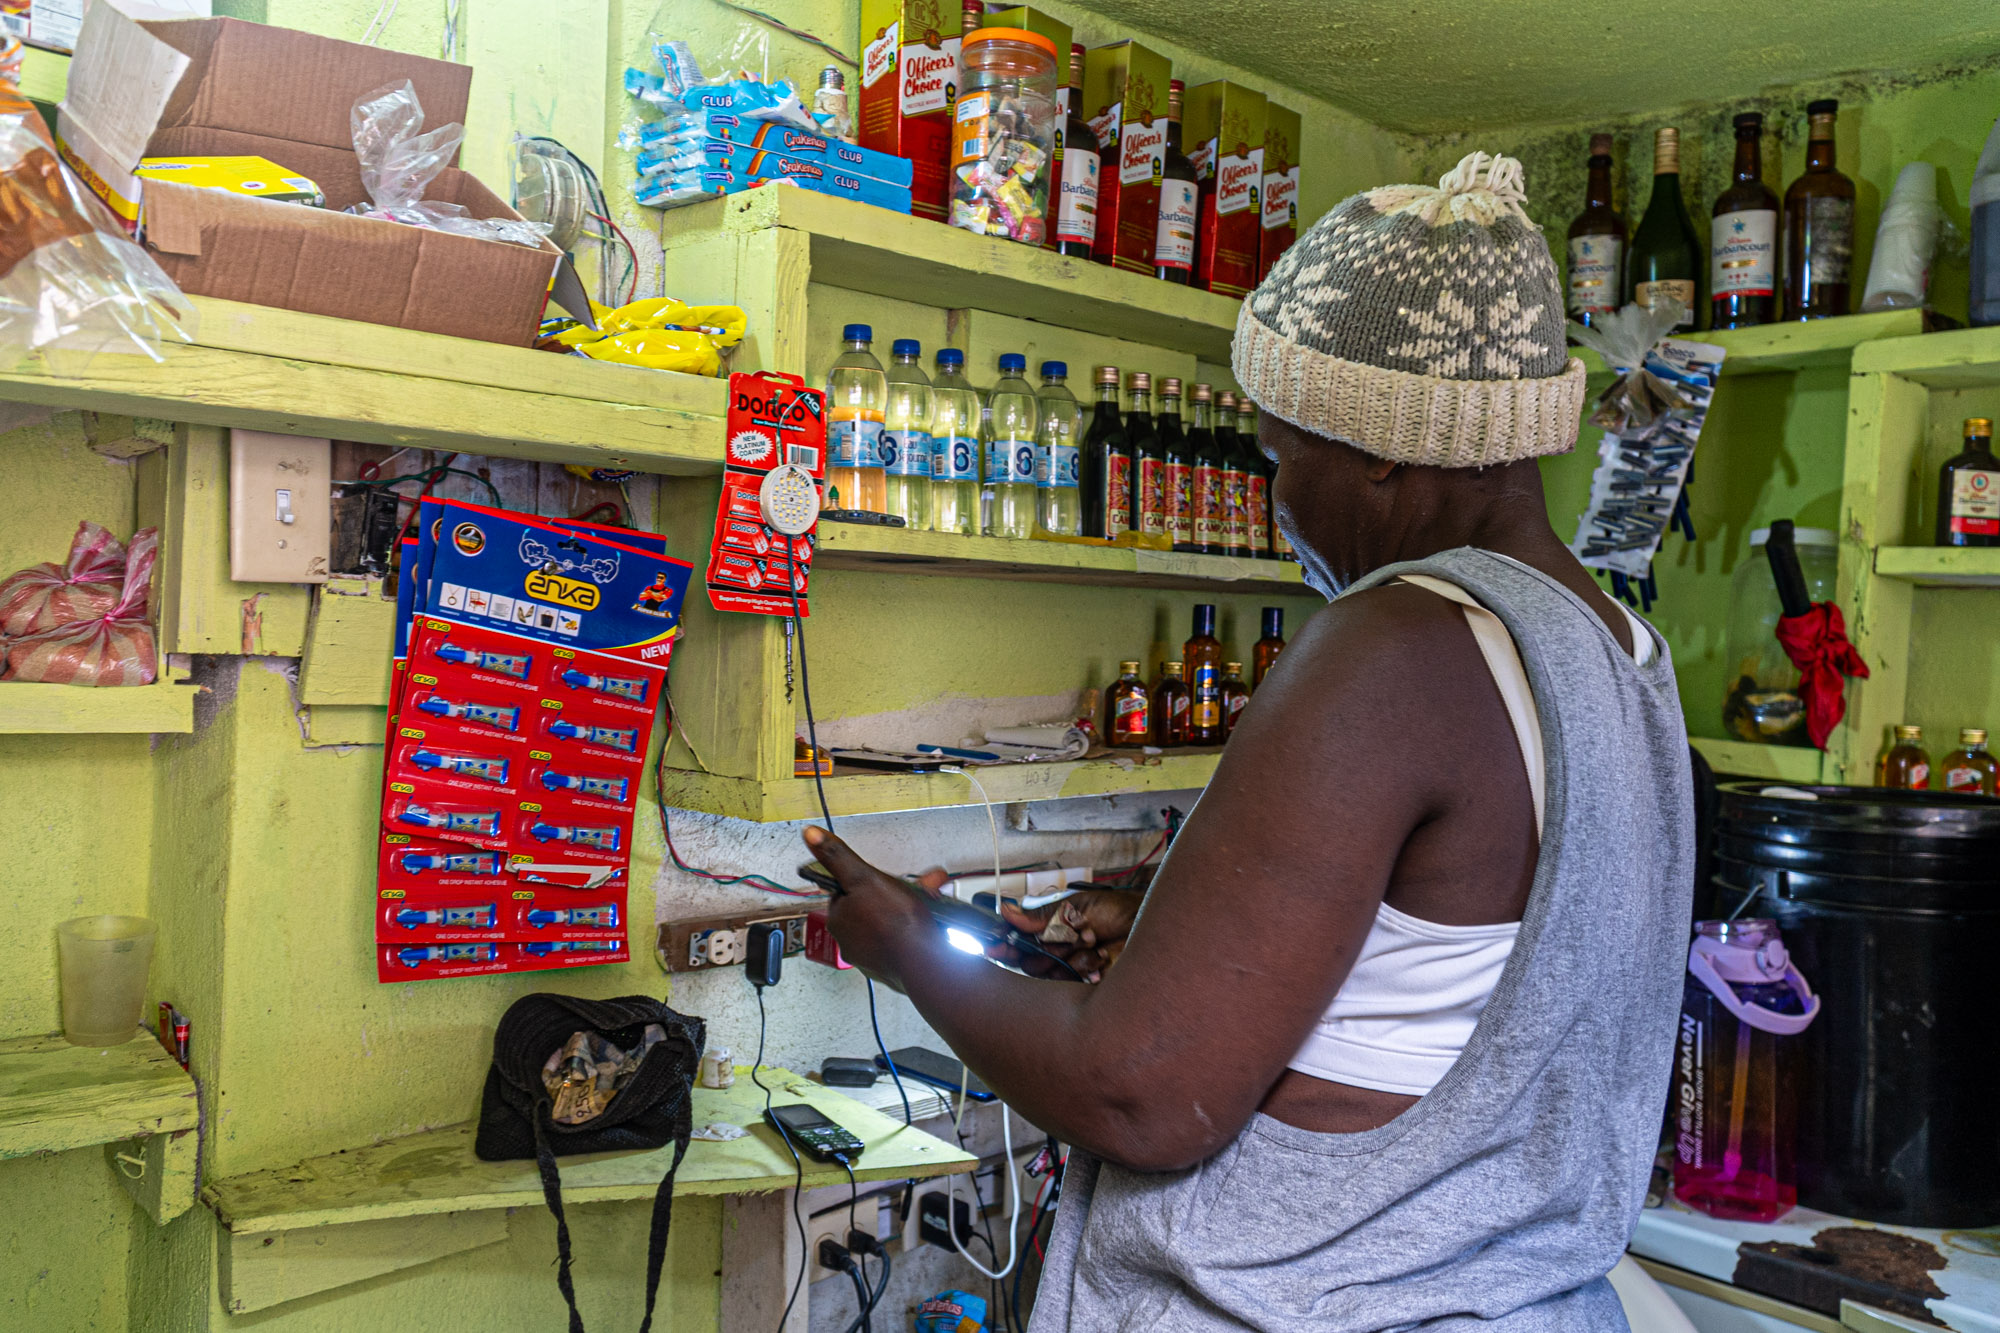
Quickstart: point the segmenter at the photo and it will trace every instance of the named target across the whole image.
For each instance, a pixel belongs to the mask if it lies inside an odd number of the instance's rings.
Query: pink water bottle
[[[1717,1218],[1770,1222],[1796,1206],[1794,1151],[1796,1053],[1790,1039],[1804,1030],[1818,1013],[1821,1003],[1790,959],[1772,919],[1698,922],[1690,953],[1677,1043],[1672,1111],[1675,1134],[1674,1194],[1684,1204]]]

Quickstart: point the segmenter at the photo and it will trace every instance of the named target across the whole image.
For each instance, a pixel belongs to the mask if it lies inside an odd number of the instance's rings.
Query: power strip
[[[694,971],[741,964],[746,960],[748,932],[751,926],[775,923],[784,927],[784,954],[790,956],[802,954],[805,948],[807,912],[823,906],[823,901],[811,900],[795,912],[779,914],[768,913],[662,923],[658,928],[657,949],[662,964],[671,972]]]

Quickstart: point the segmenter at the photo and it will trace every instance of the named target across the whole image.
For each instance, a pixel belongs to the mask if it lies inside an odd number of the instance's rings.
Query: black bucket
[[[1984,797],[1883,789],[1734,782],[1721,785],[1714,853],[1718,905],[1726,915],[1751,896],[1745,915],[1774,917],[1791,954],[1823,1002],[1822,1015],[1801,1037],[1797,1155],[1800,1204],[1827,1212],[1882,1223],[1944,1228],[1986,1227],[2000,1218],[2000,1039],[1996,1039],[1996,977],[2000,977],[2000,801]]]

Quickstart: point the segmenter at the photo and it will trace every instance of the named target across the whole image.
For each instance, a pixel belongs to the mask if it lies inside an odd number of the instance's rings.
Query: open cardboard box
[[[186,292],[520,346],[533,341],[560,252],[546,240],[536,249],[342,213],[349,205],[365,202],[349,117],[355,100],[389,83],[408,78],[418,91],[428,129],[465,118],[472,70],[465,66],[228,18],[135,23],[107,3],[90,6],[57,122],[62,155],[128,224],[143,215],[145,243],[166,272]],[[141,157],[256,153],[317,181],[327,201],[323,210],[140,178],[130,174]],[[518,216],[470,174],[448,165],[428,187],[425,198],[461,204],[475,218]]]

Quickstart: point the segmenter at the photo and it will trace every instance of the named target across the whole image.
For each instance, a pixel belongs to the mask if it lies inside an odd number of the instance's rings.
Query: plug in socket
[[[952,1231],[947,1229],[947,1205],[954,1224],[960,1248],[971,1242],[974,1232],[971,1206],[966,1200],[949,1197],[942,1189],[921,1195],[917,1215],[919,1240],[947,1249],[953,1249]]]

